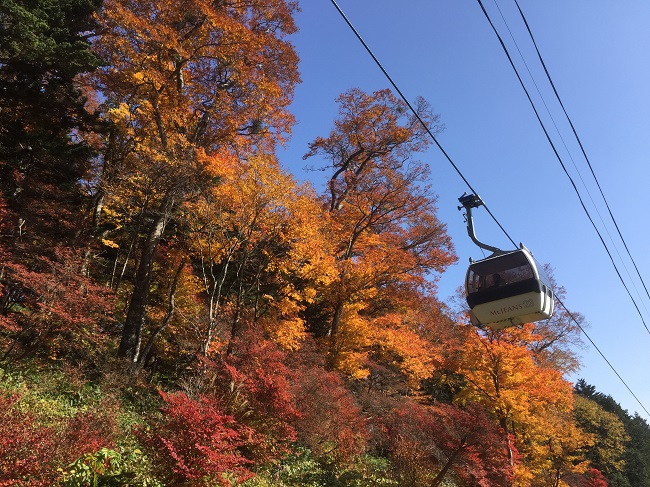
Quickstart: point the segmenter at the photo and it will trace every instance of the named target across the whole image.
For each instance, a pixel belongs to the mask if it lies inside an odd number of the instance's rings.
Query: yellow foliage
[[[375,327],[373,335],[373,345],[392,358],[389,362],[403,372],[407,378],[408,385],[415,389],[421,381],[431,376],[434,369],[434,360],[431,350],[431,344],[423,339],[404,322],[404,315],[394,313],[374,319],[372,323]]]
[[[120,247],[119,244],[118,244],[111,240],[107,239],[101,239],[102,242],[105,246],[113,248],[118,248]]]
[[[355,378],[363,378],[368,376],[369,370],[363,365],[366,359],[372,343],[371,338],[372,327],[368,320],[359,315],[359,310],[363,308],[363,304],[359,303],[344,304],[344,306],[338,332],[334,338],[335,341],[333,347],[336,352],[334,364],[336,368],[345,374]]]
[[[264,322],[265,328],[273,340],[281,347],[288,350],[295,350],[299,349],[302,342],[305,339],[306,335],[304,320],[297,317],[292,317],[294,318],[275,320],[272,322]]]

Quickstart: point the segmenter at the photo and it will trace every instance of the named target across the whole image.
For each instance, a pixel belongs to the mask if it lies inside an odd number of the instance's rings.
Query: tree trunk
[[[510,434],[506,418],[500,418],[500,425],[504,433],[507,450],[508,459],[510,466],[514,466],[514,455],[512,449]]]
[[[137,360],[139,366],[142,367],[145,363],[156,339],[167,327],[173,318],[175,311],[175,297],[177,288],[181,273],[186,263],[186,259],[182,259],[177,269],[172,283],[170,288],[168,308],[166,316],[161,326],[152,333],[143,351],[139,356]]]
[[[235,339],[239,337],[241,333],[241,324],[240,320],[241,316],[242,296],[243,287],[241,279],[239,281],[239,285],[235,310],[235,314],[233,320],[230,337],[225,354],[230,355],[233,353],[233,346]]]
[[[159,213],[147,237],[136,274],[132,293],[122,333],[121,340],[117,356],[127,358],[133,362],[137,362],[140,351],[142,332],[146,316],[146,310],[148,303],[152,273],[152,269],[158,245],[164,233],[166,225],[171,217],[175,199],[173,193],[169,192],[162,201]]]
[[[464,438],[461,443],[457,449],[448,457],[447,461],[443,467],[438,473],[431,483],[431,487],[439,487],[447,473],[453,464],[456,458],[459,454],[465,447],[465,442]]]
[[[334,312],[329,332],[329,347],[326,365],[329,370],[334,370],[338,355],[338,346],[337,339],[338,341],[339,328],[344,308],[344,304],[343,300],[338,300]]]

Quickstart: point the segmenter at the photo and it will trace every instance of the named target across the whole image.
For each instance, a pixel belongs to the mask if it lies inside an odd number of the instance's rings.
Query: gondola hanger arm
[[[478,195],[465,193],[458,199],[462,206],[457,207],[460,210],[465,209],[465,218],[467,225],[468,234],[471,239],[476,245],[485,250],[492,252],[493,255],[503,254],[504,251],[496,247],[484,243],[478,240],[475,233],[472,214],[472,208],[477,208],[484,205],[481,199]]]

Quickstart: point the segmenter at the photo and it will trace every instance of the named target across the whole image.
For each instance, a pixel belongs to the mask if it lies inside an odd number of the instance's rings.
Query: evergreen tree
[[[621,421],[629,438],[622,456],[624,463],[621,469],[617,471],[603,471],[610,482],[610,487],[650,487],[650,427],[646,421],[637,414],[632,416],[624,409],[610,396],[597,391],[595,387],[586,383],[583,379],[579,379],[574,388],[576,393],[597,403],[604,410],[617,416]]]
[[[99,59],[91,52],[90,39],[94,26],[93,13],[99,6],[100,0],[0,0],[0,197],[4,198],[11,212],[9,226],[18,234],[18,226],[34,235],[43,233],[47,227],[58,232],[66,226],[61,223],[79,221],[72,213],[81,201],[78,183],[85,177],[91,160],[89,149],[79,135],[89,128],[95,119],[84,109],[85,101],[77,81],[79,74],[93,70],[99,65]],[[53,220],[51,214],[58,214]]]

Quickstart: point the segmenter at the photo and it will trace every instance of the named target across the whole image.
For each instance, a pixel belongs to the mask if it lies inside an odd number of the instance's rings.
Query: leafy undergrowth
[[[1,365],[0,374],[0,486],[162,486],[166,485],[333,486],[398,485],[389,478],[389,460],[349,453],[350,438],[356,436],[363,440],[364,432],[351,429],[353,424],[364,425],[359,416],[349,424],[330,425],[331,431],[320,429],[310,441],[324,444],[315,454],[300,444],[297,437],[309,438],[307,431],[315,422],[314,414],[332,415],[344,412],[336,408],[354,406],[343,418],[344,422],[360,412],[337,376],[319,369],[306,375],[301,387],[271,376],[268,372],[292,374],[281,362],[282,355],[276,348],[257,345],[243,351],[239,358],[220,362],[204,361],[200,372],[194,371],[182,382],[184,391],[162,392],[160,386],[126,372],[106,372],[89,380],[77,368],[33,361]],[[301,396],[306,402],[305,389],[333,381],[337,395],[310,412],[297,410],[293,398]],[[271,370],[261,366],[262,362],[275,365]]]
[[[133,425],[141,423],[142,419],[131,405],[123,400],[120,389],[111,388],[110,384],[85,380],[73,369],[48,368],[43,366],[37,369],[33,362],[31,370],[13,368],[5,364],[0,370],[0,429],[3,433],[0,437],[0,486],[30,486],[63,485],[67,486],[104,485],[134,485],[149,486],[162,485],[149,474],[150,462],[131,432]]]

